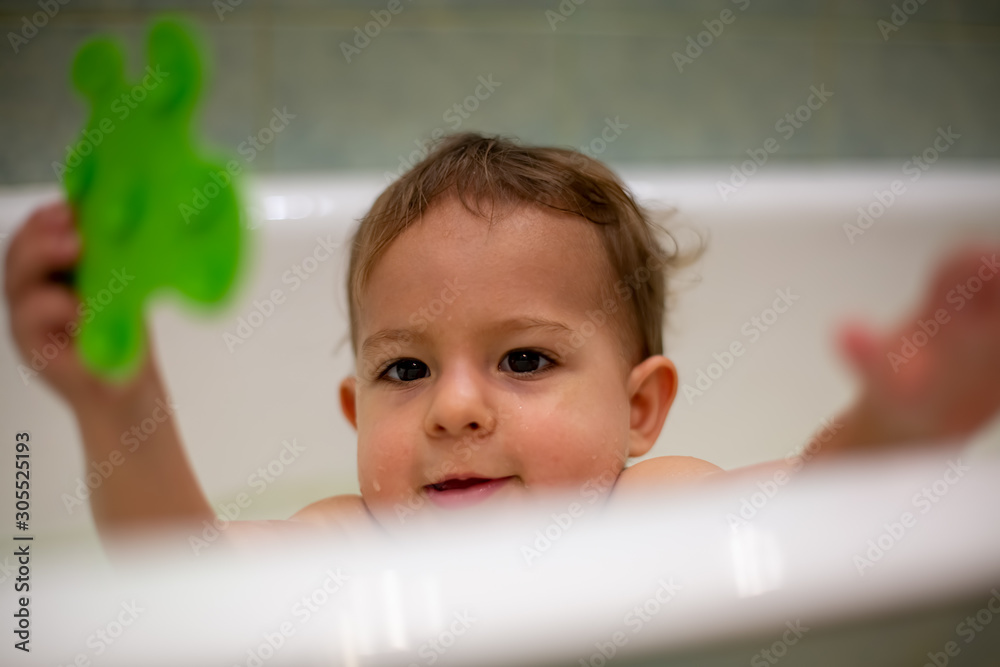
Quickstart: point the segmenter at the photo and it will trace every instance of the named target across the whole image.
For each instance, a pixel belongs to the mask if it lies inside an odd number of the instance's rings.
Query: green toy
[[[125,379],[134,373],[145,349],[143,314],[148,300],[157,291],[172,288],[199,304],[220,304],[235,281],[244,243],[243,216],[233,177],[241,170],[238,161],[214,162],[199,155],[190,125],[203,77],[202,61],[191,31],[177,20],[161,19],[152,26],[148,42],[148,65],[136,85],[125,80],[123,48],[111,38],[98,38],[83,45],[76,54],[72,71],[73,84],[90,102],[91,114],[78,142],[69,150],[65,166],[56,166],[76,215],[84,249],[73,280],[82,302],[77,347],[86,366],[110,379]]]

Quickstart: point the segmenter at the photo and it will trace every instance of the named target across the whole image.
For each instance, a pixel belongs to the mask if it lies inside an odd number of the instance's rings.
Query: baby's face
[[[618,326],[593,315],[602,308],[602,288],[608,281],[608,261],[591,222],[532,207],[521,208],[490,225],[452,199],[436,202],[423,218],[395,239],[377,263],[361,300],[357,324],[357,376],[343,381],[341,397],[346,416],[357,427],[359,479],[364,502],[387,529],[415,517],[425,520],[471,508],[514,504],[540,489],[606,496],[629,456],[642,455],[654,442],[664,419],[648,404],[672,400],[677,381],[671,364],[662,357],[652,357],[633,368],[625,360]]]

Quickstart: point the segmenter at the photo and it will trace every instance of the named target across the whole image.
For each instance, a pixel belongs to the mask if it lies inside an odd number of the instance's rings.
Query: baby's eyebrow
[[[411,329],[403,328],[405,329],[387,329],[379,331],[365,339],[361,348],[362,355],[366,355],[383,346],[390,345],[394,343],[402,345],[408,344],[418,339],[423,338],[423,335]]]
[[[567,325],[559,321],[538,317],[520,317],[504,320],[496,324],[491,328],[507,331],[514,331],[534,329],[540,329],[549,331],[559,334],[571,334],[574,330]]]
[[[571,334],[575,331],[563,322],[541,317],[515,317],[489,324],[480,334],[489,331],[499,331],[508,332],[530,330],[534,329],[547,331],[557,334]],[[380,347],[393,344],[404,345],[427,338],[424,333],[415,329],[408,328],[383,329],[366,338],[362,345],[362,355],[368,354]]]

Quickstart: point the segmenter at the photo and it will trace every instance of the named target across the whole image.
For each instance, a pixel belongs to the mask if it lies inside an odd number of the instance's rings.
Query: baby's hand
[[[970,435],[989,421],[1000,406],[1000,248],[976,247],[957,252],[942,263],[915,318],[890,334],[881,337],[862,326],[852,325],[842,329],[840,344],[844,354],[862,377],[865,387],[853,416],[859,421],[862,444],[961,438]]]
[[[75,228],[72,209],[66,203],[60,202],[38,208],[10,241],[5,262],[5,295],[8,303],[12,334],[24,361],[19,371],[27,382],[38,373],[76,409],[84,402],[102,398],[112,399],[126,388],[114,386],[97,377],[85,368],[77,353],[74,343],[78,327],[80,301],[70,286],[67,278],[79,259],[81,248],[80,238]]]

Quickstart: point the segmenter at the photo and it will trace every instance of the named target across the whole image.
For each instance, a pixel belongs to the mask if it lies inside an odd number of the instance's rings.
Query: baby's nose
[[[488,388],[484,386],[485,382],[471,373],[456,369],[450,372],[441,374],[432,390],[431,402],[428,408],[425,427],[428,433],[435,436],[446,435],[459,436],[474,432],[480,433],[493,431],[496,424],[495,414],[490,405]]]

